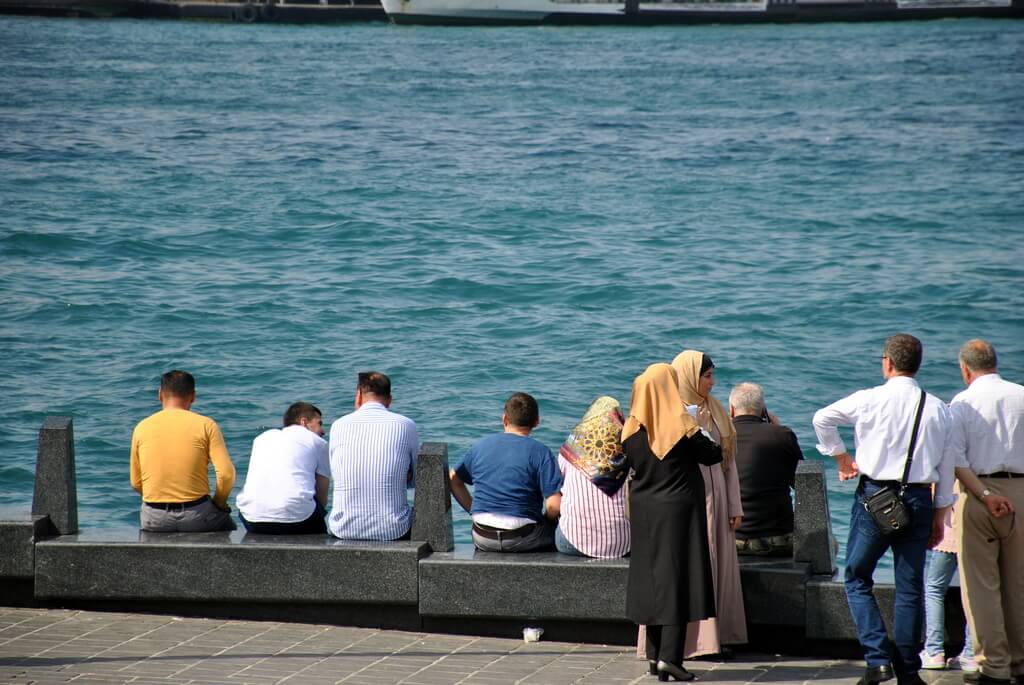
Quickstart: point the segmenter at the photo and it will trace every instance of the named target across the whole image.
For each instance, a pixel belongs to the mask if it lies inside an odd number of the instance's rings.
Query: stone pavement
[[[375,685],[402,683],[415,685],[588,684],[655,683],[646,673],[647,665],[628,647],[548,642],[525,644],[521,640],[377,630],[320,625],[186,618],[169,616],[0,607],[0,683],[96,683],[266,685],[273,683]],[[704,682],[731,683],[766,682],[778,684],[809,683],[853,685],[862,671],[859,663],[840,660],[786,657],[741,652],[731,662],[693,661],[686,664]],[[959,672],[921,673],[929,682],[951,685],[962,683]]]

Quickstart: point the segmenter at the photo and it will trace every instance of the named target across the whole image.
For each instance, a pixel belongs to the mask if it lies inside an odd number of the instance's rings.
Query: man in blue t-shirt
[[[501,552],[522,552],[553,548],[555,524],[558,518],[561,498],[562,477],[553,454],[546,446],[528,435],[539,423],[539,411],[536,399],[525,393],[515,393],[506,400],[502,421],[505,432],[482,438],[469,449],[458,466],[451,471],[451,491],[456,500],[472,516],[474,544],[479,550]],[[475,496],[470,494],[466,484],[475,486]]]

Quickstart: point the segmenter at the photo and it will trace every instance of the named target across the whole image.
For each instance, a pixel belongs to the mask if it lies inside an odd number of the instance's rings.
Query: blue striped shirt
[[[379,402],[370,401],[363,404],[359,409],[334,421],[330,431],[330,465],[334,486],[332,511],[329,518],[329,527],[332,534],[343,539],[370,540],[392,540],[402,537],[409,531],[412,511],[407,498],[410,471],[414,471],[419,449],[419,439],[416,425],[411,419],[390,411]]]

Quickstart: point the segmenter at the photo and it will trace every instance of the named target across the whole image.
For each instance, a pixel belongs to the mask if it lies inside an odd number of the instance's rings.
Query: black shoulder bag
[[[926,397],[926,392],[922,390],[913,426],[906,462],[899,489],[884,488],[873,495],[865,499],[863,504],[866,510],[875,522],[880,532],[884,535],[893,535],[908,528],[911,523],[911,514],[903,499],[906,488]]]

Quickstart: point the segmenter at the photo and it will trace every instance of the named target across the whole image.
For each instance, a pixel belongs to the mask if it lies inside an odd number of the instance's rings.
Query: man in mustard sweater
[[[235,470],[229,456],[220,429],[212,419],[189,410],[196,398],[194,377],[185,371],[173,370],[162,375],[159,397],[162,409],[138,423],[132,435],[130,466],[132,487],[142,495],[140,518],[142,530],[158,532],[195,532],[235,530],[226,501],[235,481]],[[216,491],[211,501],[209,494],[208,468],[212,461],[216,474]]]

